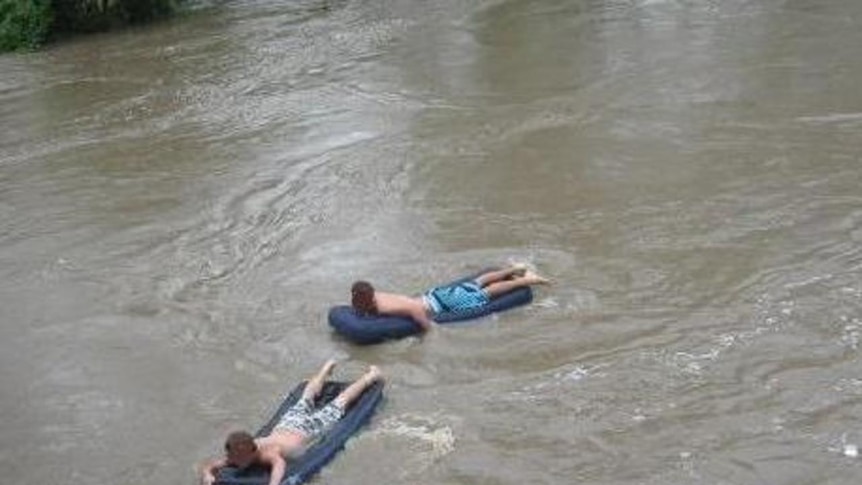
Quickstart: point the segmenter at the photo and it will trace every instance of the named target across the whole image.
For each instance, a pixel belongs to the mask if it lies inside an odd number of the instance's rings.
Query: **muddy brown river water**
[[[388,398],[373,421],[314,482],[324,484],[858,484],[862,478],[862,378],[862,27],[862,1],[846,0],[292,1],[245,0],[206,4],[163,24],[76,39],[35,53],[0,55],[0,474],[8,484],[128,485],[194,483],[193,464],[219,451],[226,431],[260,425],[286,390],[332,355],[344,360],[338,376],[354,377],[369,363],[388,373]],[[526,261],[554,280],[530,306],[463,326],[439,328],[426,337],[359,349],[334,337],[324,322],[328,306],[345,301],[351,281],[366,277],[382,288],[411,293],[489,264]]]

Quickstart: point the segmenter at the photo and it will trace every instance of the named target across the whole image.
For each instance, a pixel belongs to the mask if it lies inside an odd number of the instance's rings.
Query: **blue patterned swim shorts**
[[[467,281],[451,285],[438,287],[432,289],[425,293],[423,297],[434,314],[435,317],[456,315],[467,313],[482,307],[488,304],[490,300],[488,295],[480,286],[476,281]]]
[[[330,428],[344,416],[344,410],[333,401],[327,404],[318,410],[315,410],[313,403],[309,400],[303,397],[298,400],[282,417],[274,430],[283,430],[296,431],[304,435],[307,439],[312,440],[318,437]]]

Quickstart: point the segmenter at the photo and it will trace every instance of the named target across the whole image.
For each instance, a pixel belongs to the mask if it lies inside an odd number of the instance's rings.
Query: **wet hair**
[[[224,444],[225,452],[228,454],[245,451],[256,451],[257,447],[252,436],[247,431],[236,431],[229,434]]]
[[[376,304],[374,298],[375,291],[372,285],[365,281],[358,281],[353,284],[351,291],[352,297],[351,302],[354,309],[361,314],[368,315],[376,314],[377,312]]]

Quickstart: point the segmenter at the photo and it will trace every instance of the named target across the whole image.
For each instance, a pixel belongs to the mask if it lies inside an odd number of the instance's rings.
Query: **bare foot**
[[[327,378],[330,376],[337,364],[337,361],[334,359],[328,359],[324,364],[321,370],[321,377]]]
[[[519,277],[524,277],[528,270],[528,266],[524,263],[515,263],[510,266],[510,271],[512,276]]]
[[[551,283],[549,282],[551,281],[531,271],[527,271],[523,277],[528,284],[540,284],[542,285]]]
[[[382,377],[382,373],[378,367],[374,365],[370,365],[363,377],[369,384],[381,379]]]

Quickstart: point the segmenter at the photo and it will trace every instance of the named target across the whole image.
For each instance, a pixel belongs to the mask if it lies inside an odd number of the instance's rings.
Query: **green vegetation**
[[[11,50],[23,48],[33,48],[41,44],[47,37],[53,21],[53,11],[49,0],[0,0],[0,51]]]
[[[83,32],[103,31],[117,26],[147,22],[168,15],[175,10],[177,0],[0,0],[0,51],[35,48],[51,38],[59,35]]]

